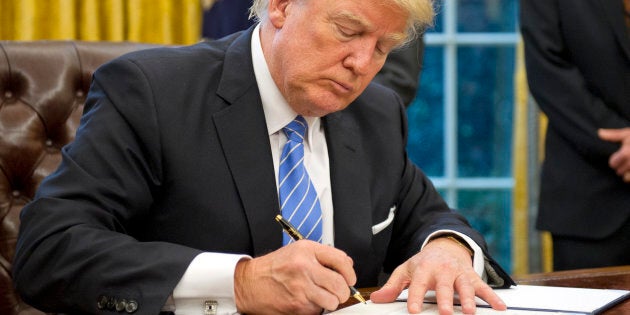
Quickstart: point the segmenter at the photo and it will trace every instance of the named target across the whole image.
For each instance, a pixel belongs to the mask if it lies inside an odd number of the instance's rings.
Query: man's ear
[[[280,28],[284,25],[286,18],[288,14],[288,10],[294,2],[293,0],[269,0],[268,15],[270,21],[276,28]]]

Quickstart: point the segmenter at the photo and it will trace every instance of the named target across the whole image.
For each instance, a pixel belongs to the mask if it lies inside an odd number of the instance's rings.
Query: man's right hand
[[[609,157],[609,165],[625,182],[630,183],[630,126],[625,128],[613,129],[598,129],[598,136],[605,141],[619,143],[621,148]]]
[[[301,240],[278,249],[266,255],[249,260],[242,260],[237,264],[235,272],[235,302],[239,313],[258,314],[320,314],[322,309],[333,310],[337,308],[339,304],[345,302],[350,296],[349,285],[354,285],[356,281],[352,259],[340,250],[308,240]]]

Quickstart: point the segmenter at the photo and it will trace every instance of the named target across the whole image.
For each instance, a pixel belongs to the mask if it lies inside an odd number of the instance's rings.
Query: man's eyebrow
[[[337,12],[333,14],[332,19],[335,21],[341,21],[349,22],[357,26],[360,26],[368,30],[375,28],[368,21],[361,17],[357,15],[347,11],[340,11],[342,12]]]
[[[369,32],[375,29],[375,26],[362,17],[347,11],[340,11],[342,12],[337,12],[331,17],[335,21],[341,21],[348,22],[356,26],[363,27],[365,31]],[[398,33],[390,33],[385,37],[385,41],[394,43],[396,47],[397,46],[405,41],[407,37],[407,33],[402,32]]]

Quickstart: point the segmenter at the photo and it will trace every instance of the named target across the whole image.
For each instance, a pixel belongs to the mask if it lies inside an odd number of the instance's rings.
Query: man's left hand
[[[506,305],[480,277],[472,267],[472,259],[469,252],[458,243],[448,238],[438,238],[431,241],[417,254],[395,269],[388,281],[381,289],[372,293],[370,299],[376,303],[384,303],[393,302],[404,289],[408,288],[407,308],[409,313],[415,314],[421,312],[423,300],[427,291],[432,290],[436,291],[436,297],[440,315],[453,315],[453,301],[454,293],[458,292],[463,314],[474,314],[476,309],[475,295],[489,303],[494,310],[507,310]]]

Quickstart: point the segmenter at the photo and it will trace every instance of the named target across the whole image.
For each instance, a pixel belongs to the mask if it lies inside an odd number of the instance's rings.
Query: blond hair
[[[433,5],[433,0],[380,0],[385,4],[390,3],[399,7],[409,13],[406,30],[407,38],[407,42],[417,38],[417,36],[433,25],[435,13]],[[254,18],[258,21],[262,21],[267,15],[267,9],[269,4],[269,0],[254,0],[250,10],[249,17]]]

